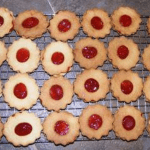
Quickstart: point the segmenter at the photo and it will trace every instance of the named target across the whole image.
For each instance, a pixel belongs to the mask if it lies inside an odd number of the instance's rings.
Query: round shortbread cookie
[[[147,101],[150,102],[150,95],[149,91],[150,87],[150,76],[148,76],[145,81],[144,84],[143,91]]]
[[[5,60],[6,60],[7,50],[4,43],[5,42],[1,42],[0,40],[0,67]]]

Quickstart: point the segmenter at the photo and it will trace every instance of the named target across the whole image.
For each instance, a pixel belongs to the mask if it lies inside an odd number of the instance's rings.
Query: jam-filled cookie
[[[118,68],[119,69],[129,70],[130,69],[135,66],[139,59],[139,56],[140,52],[138,48],[137,44],[134,43],[132,39],[128,39],[124,37],[118,37],[114,38],[114,39],[110,41],[108,48],[108,56],[110,61],[112,62],[113,66]]]
[[[75,43],[75,48],[74,52],[75,56],[73,57],[75,57],[75,61],[79,62],[80,66],[85,68],[88,69],[93,68],[97,68],[98,66],[102,66],[104,62],[107,58],[107,52],[105,48],[104,44],[97,39],[85,38],[86,39],[82,39]]]
[[[6,8],[0,7],[0,37],[2,37],[7,34],[11,32],[13,29],[13,18],[14,20],[13,13],[11,11]]]
[[[14,23],[14,28],[19,35],[25,37],[25,38],[29,38],[34,39],[38,37],[41,37],[44,32],[46,32],[48,24],[48,18],[42,13],[36,10],[29,10],[22,12],[15,18]]]
[[[150,18],[149,16],[147,23],[148,34],[150,34]]]
[[[146,128],[148,132],[149,136],[150,134],[150,112],[148,115],[147,126],[147,128]]]
[[[7,50],[4,43],[5,42],[1,42],[0,40],[0,67],[2,64],[6,59]]]
[[[18,72],[25,73],[31,72],[35,70],[38,67],[40,58],[40,51],[36,44],[37,43],[35,43],[29,39],[20,38],[19,40],[13,42],[13,44],[8,48],[7,59],[8,63],[13,70]]]
[[[29,113],[25,111],[24,112],[20,112],[16,113],[9,117],[7,121],[4,126],[4,135],[5,135],[7,140],[15,146],[26,146],[35,142],[36,139],[40,137],[41,130],[43,129],[40,119],[37,117],[36,117],[34,113]]]
[[[108,34],[110,33],[111,25],[111,21],[108,15],[108,13],[103,10],[97,8],[93,8],[95,9],[88,10],[84,13],[81,24],[83,28],[83,31],[89,36],[97,38],[103,38]]]
[[[73,94],[73,86],[68,79],[63,78],[65,77],[59,76],[57,77],[51,77],[49,80],[45,81],[43,87],[41,89],[41,93],[40,97],[42,105],[46,107],[49,110],[53,110],[58,111],[59,109],[63,109],[67,106],[66,105],[71,103]]]
[[[2,122],[1,123],[1,118],[0,120],[0,141],[2,136],[3,136],[3,130],[4,126]]]
[[[114,97],[116,97],[119,101],[123,101],[127,103],[130,103],[131,101],[135,101],[137,100],[140,95],[141,97],[143,87],[143,83],[142,80],[137,73],[130,71],[122,71],[124,70],[120,71],[114,74],[111,80],[111,87],[110,87]]]
[[[141,21],[142,21],[139,14],[133,9],[128,7],[119,7],[118,9],[114,11],[111,17],[112,18],[112,22],[114,29],[114,30],[118,31],[119,34],[128,35],[134,34],[138,29],[140,26]]]
[[[90,101],[94,102],[99,100],[105,98],[107,93],[109,92],[109,81],[107,77],[107,74],[100,70],[91,69],[89,70],[85,70],[80,74],[77,77],[74,83],[74,91],[78,96],[78,97],[82,99],[86,102],[90,102]]]
[[[143,91],[145,95],[147,101],[150,102],[150,91],[149,93],[150,85],[150,77],[149,75],[146,79],[146,81],[144,83]]]
[[[103,106],[98,104],[98,105],[89,106],[85,108],[82,112],[82,113],[79,118],[80,129],[83,135],[87,136],[90,139],[94,138],[99,139],[101,139],[102,136],[106,136],[112,128],[113,118],[111,111],[106,108],[108,107]]]
[[[135,140],[141,135],[142,135],[145,128],[145,119],[142,115],[142,112],[134,107],[132,106],[126,106],[119,108],[118,112],[117,110],[114,116],[113,129],[115,132],[116,136],[120,137],[121,139],[129,141],[134,140]]]
[[[68,44],[63,42],[58,41],[56,42],[52,42],[51,44],[47,45],[47,47],[43,51],[41,55],[42,63],[44,70],[51,75],[57,75],[63,73],[65,73],[69,71],[73,63],[73,54],[72,50],[69,46]]]
[[[47,139],[55,143],[56,144],[66,145],[70,143],[73,143],[75,139],[79,136],[79,125],[78,118],[73,116],[72,114],[65,111],[60,111],[62,112],[54,112],[48,115],[48,116],[45,120],[43,124],[43,130],[46,135]]]
[[[78,32],[80,27],[80,25],[79,18],[75,15],[76,14],[70,11],[59,11],[50,21],[50,25],[48,29],[50,33],[51,37],[57,40],[66,41],[69,39],[73,39]]]
[[[3,92],[4,96],[4,100],[8,103],[10,107],[14,107],[18,109],[19,110],[28,109],[33,106],[36,102],[39,96],[38,85],[36,83],[35,79],[34,79],[27,74],[20,74],[20,73],[10,77],[9,79],[5,84]]]

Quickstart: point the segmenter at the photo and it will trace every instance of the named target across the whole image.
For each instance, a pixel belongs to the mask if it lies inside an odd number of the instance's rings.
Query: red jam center
[[[97,49],[94,47],[87,47],[89,46],[85,47],[82,49],[82,53],[85,58],[90,59],[96,56],[97,54]]]
[[[19,136],[25,136],[31,133],[32,131],[32,126],[28,123],[22,123],[18,124],[15,128],[15,133]]]
[[[91,19],[91,23],[92,27],[98,30],[102,29],[103,27],[103,23],[101,19],[102,18],[100,18],[96,16]]]
[[[97,130],[100,128],[103,122],[101,117],[99,115],[95,114],[94,114],[90,116],[88,122],[89,127],[94,129]]]
[[[69,129],[69,125],[64,121],[60,120],[61,121],[57,121],[55,125],[55,132],[59,134],[60,135],[66,135],[68,133]]]
[[[22,63],[23,62],[25,62],[29,59],[30,55],[29,51],[27,49],[23,48],[22,48],[18,50],[16,56],[17,60]]]
[[[133,89],[133,85],[132,82],[131,82],[128,80],[124,80],[121,84],[121,91],[125,94],[130,94],[131,93]]]
[[[22,26],[25,28],[32,28],[38,25],[39,24],[39,20],[37,18],[33,17],[30,17],[26,19],[22,22]]]
[[[69,20],[67,19],[63,19],[63,20],[59,22],[58,27],[59,31],[62,32],[66,32],[71,28],[71,24]]]
[[[27,91],[26,86],[22,83],[17,84],[14,88],[14,94],[17,98],[22,99],[24,99],[27,95]]]
[[[122,121],[122,124],[125,129],[129,131],[130,130],[132,130],[135,126],[135,120],[132,116],[128,115],[129,116],[125,116]]]
[[[123,15],[119,18],[121,19],[119,20],[121,25],[124,27],[127,27],[131,25],[132,21],[131,17],[127,15]]]
[[[2,16],[0,16],[0,26],[2,26],[4,22],[4,20]]]
[[[122,45],[118,48],[117,52],[117,56],[118,55],[120,59],[124,59],[128,56],[129,52],[128,48],[126,46]]]
[[[89,92],[96,92],[99,88],[99,84],[95,79],[91,78],[90,78],[86,80],[84,85],[85,89]]]
[[[64,55],[60,52],[56,52],[52,55],[51,59],[54,64],[59,65],[62,63],[63,63],[64,59]]]
[[[63,96],[63,90],[61,86],[57,85],[53,85],[50,89],[50,96],[55,100],[60,100]]]

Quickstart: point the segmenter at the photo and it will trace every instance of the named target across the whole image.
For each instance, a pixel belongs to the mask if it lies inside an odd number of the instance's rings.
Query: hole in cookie
[[[129,131],[130,130],[132,130],[135,126],[135,120],[132,116],[128,115],[129,116],[125,116],[122,121],[122,124],[125,129]]]
[[[55,124],[55,132],[59,134],[60,135],[66,135],[68,133],[69,129],[69,125],[64,121],[60,120],[61,121],[57,121]]]
[[[56,52],[52,55],[51,59],[54,64],[59,65],[63,63],[64,61],[64,57],[63,53],[60,52]]]
[[[127,15],[122,15],[119,20],[120,24],[124,27],[129,27],[131,25],[132,21],[131,17]]]
[[[86,80],[84,84],[85,89],[89,92],[96,92],[99,88],[99,83],[95,80],[96,79],[90,78]]]
[[[18,83],[14,88],[14,94],[17,98],[22,99],[26,98],[27,94],[27,89],[25,85],[26,84],[20,83]]]
[[[63,19],[63,20],[59,22],[58,27],[59,31],[62,32],[66,32],[71,28],[71,24],[69,20],[67,19]]]
[[[85,47],[82,49],[82,53],[85,58],[89,59],[94,58],[97,54],[97,49],[94,47],[89,47],[91,46],[87,47],[89,46]]]
[[[53,85],[50,89],[50,96],[55,100],[60,100],[63,96],[63,90],[61,86],[57,85]]]
[[[0,17],[0,26],[2,26],[4,22],[4,19],[1,15]]]
[[[101,20],[102,19],[97,16],[93,17],[91,20],[91,24],[94,29],[99,30],[103,28],[103,21]]]
[[[22,48],[18,50],[16,54],[16,57],[18,61],[22,63],[27,61],[29,59],[30,55],[29,50],[25,49],[26,48]]]
[[[22,26],[25,28],[32,28],[38,25],[39,24],[39,20],[37,18],[33,17],[28,17],[30,18],[26,18],[22,23]]]
[[[121,91],[125,94],[130,94],[131,93],[133,89],[133,85],[132,82],[131,82],[128,80],[124,80],[121,84]]]
[[[88,122],[89,127],[94,129],[97,130],[101,127],[103,122],[101,116],[97,115],[98,114],[94,114],[90,116]]]
[[[31,133],[32,132],[32,128],[31,124],[24,122],[23,123],[19,123],[15,128],[15,133],[19,136],[25,136]]]
[[[128,56],[129,52],[128,48],[124,45],[122,45],[118,47],[117,54],[120,59],[124,59]]]

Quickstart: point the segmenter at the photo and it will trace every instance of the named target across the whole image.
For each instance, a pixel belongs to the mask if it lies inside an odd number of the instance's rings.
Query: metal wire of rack
[[[142,54],[144,48],[149,44],[150,44],[150,38],[147,33],[146,24],[148,16],[142,16],[141,19],[142,19],[142,23],[139,30],[138,30],[136,34],[127,37],[132,39],[138,44],[141,54]],[[77,95],[74,95],[72,99],[72,103],[70,105],[69,104],[65,110],[72,113],[75,116],[79,116],[84,108],[89,105],[94,105],[95,103],[85,103],[82,100],[78,99]],[[118,102],[117,99],[112,96],[111,92],[109,92],[106,97],[106,98],[100,101],[96,102],[97,105],[98,104],[104,105],[108,107],[112,112],[113,113],[121,106],[126,105],[126,103],[122,102]],[[131,105],[141,110],[143,113],[146,119],[148,118],[148,113],[150,113],[150,103],[146,102],[145,96],[143,94],[136,102],[132,102],[128,105]],[[2,119],[2,122],[6,122],[7,118],[16,112],[19,112],[15,108],[11,108],[4,102],[4,98],[2,96],[0,99],[0,115]],[[30,75],[35,79],[36,79],[38,86],[41,88],[45,80],[49,79],[50,76],[44,71],[41,64],[40,64],[38,68],[32,73]],[[15,74],[16,74],[9,66],[6,61],[5,61],[0,68],[0,79],[2,80],[3,86],[9,77]],[[35,105],[30,109],[27,111],[32,112],[34,112],[43,122],[44,118],[52,111],[47,111],[41,104],[39,99],[36,105]],[[34,41],[40,49],[41,50],[43,50],[45,46],[53,41],[55,41],[50,37],[49,33],[45,33],[42,37],[35,40]],[[138,73],[140,77],[144,80],[149,74],[149,70],[145,69],[141,61],[141,57],[140,55],[140,59],[136,66],[132,69],[133,71]],[[81,73],[83,69],[77,64],[79,63],[74,63],[72,68],[70,72],[69,72],[64,76],[67,78],[73,83],[75,79],[77,74]],[[107,73],[109,79],[111,79],[112,75],[119,70],[114,68],[113,68],[112,64],[107,60],[102,67],[98,67],[98,69],[100,69]],[[14,31],[13,32],[3,38],[1,38],[1,41],[5,41],[6,47],[10,46],[13,42],[14,41],[20,38]],[[107,47],[110,40],[116,37],[117,37],[121,36],[116,32],[117,31],[111,30],[110,34],[108,35],[103,39],[98,39],[103,42],[104,42],[105,46]],[[75,41],[76,42],[81,39],[86,37],[88,36],[83,33],[82,28],[81,28],[78,35],[72,40],[67,41],[72,48],[74,48]],[[117,140],[120,139],[116,137],[113,131],[111,131],[108,136],[102,138],[102,140]],[[41,134],[41,135],[40,139],[36,140],[36,143],[48,143],[44,134]],[[91,140],[81,135],[77,138],[76,142],[77,141],[92,141],[95,139]],[[4,136],[0,142],[0,144],[8,144],[8,143]],[[145,131],[141,138],[148,138],[148,135],[146,131]],[[53,15],[47,15],[50,19]],[[82,14],[77,16],[82,17]]]

